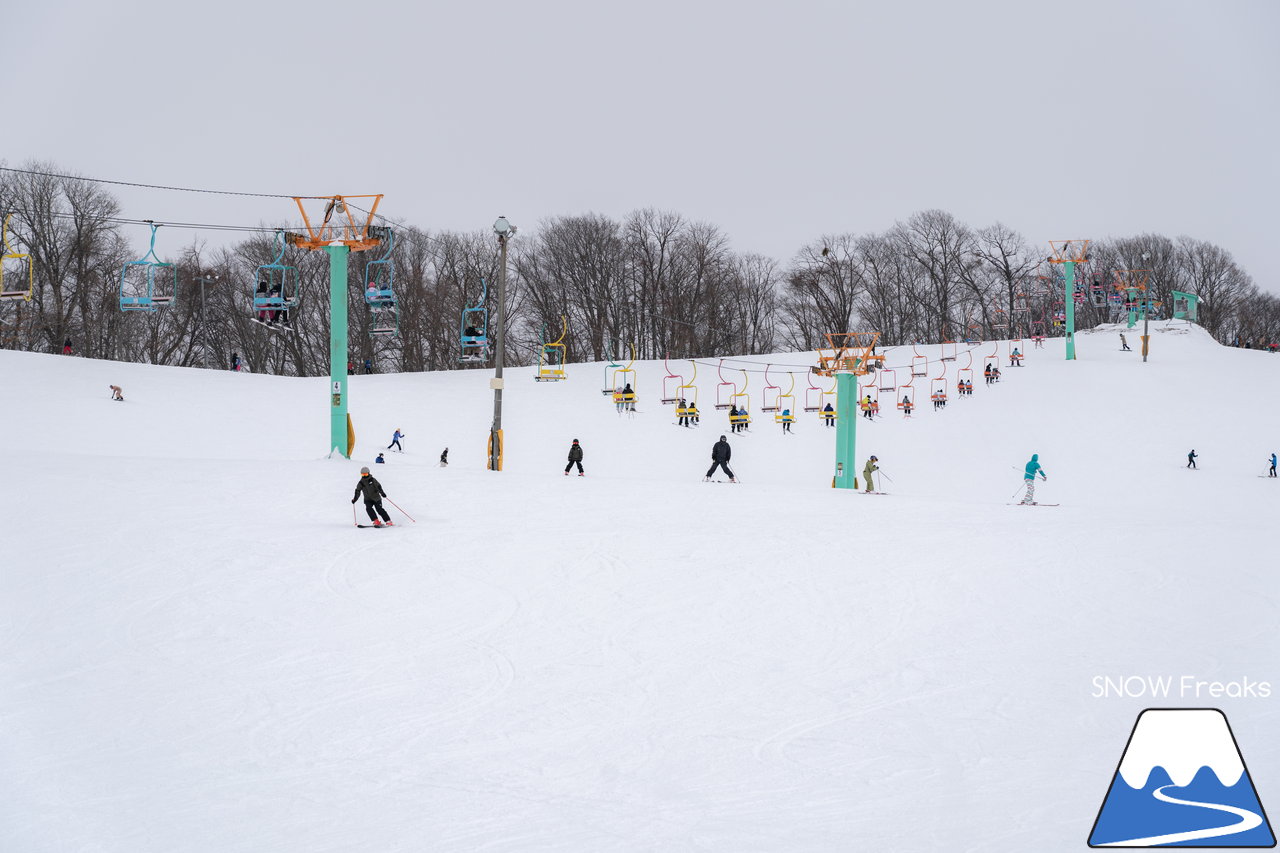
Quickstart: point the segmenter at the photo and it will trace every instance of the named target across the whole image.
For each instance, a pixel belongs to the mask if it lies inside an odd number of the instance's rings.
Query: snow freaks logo
[[[1139,715],[1087,841],[1090,847],[1205,847],[1270,848],[1277,842],[1225,715],[1218,709],[1146,709]]]

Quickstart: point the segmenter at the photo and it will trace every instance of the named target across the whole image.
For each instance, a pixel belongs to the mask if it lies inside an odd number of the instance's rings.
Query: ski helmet
[[[366,466],[361,468],[361,474],[363,475],[367,475],[370,473],[370,469]]]

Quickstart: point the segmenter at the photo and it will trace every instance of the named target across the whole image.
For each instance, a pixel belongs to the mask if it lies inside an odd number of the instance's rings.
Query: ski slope
[[[535,384],[530,367],[506,372],[506,471],[483,470],[492,396],[486,371],[351,377],[350,402],[358,443],[352,460],[328,459],[327,381],[125,364],[0,351],[5,391],[0,614],[0,851],[584,851],[1081,850],[1137,711],[1158,701],[1091,697],[1093,675],[1190,673],[1205,679],[1279,679],[1275,534],[1280,482],[1260,476],[1280,442],[1280,356],[1220,347],[1199,329],[1159,324],[1149,363],[1119,349],[1114,327],[1078,335],[1079,361],[1066,363],[1059,338],[985,388],[980,371],[991,342],[974,348],[975,395],[951,403],[935,413],[922,386],[911,420],[886,405],[879,421],[858,421],[858,469],[873,452],[890,478],[885,498],[832,490],[834,432],[801,411],[791,436],[759,411],[760,374],[750,377],[755,422],[749,434],[730,437],[738,486],[701,483],[726,414],[714,410],[715,371],[699,366],[701,427],[682,430],[659,398],[663,363],[637,363],[638,414],[620,416],[602,393],[603,365],[569,365],[566,383]],[[1275,700],[1213,699],[1231,718],[1264,803],[1280,788]],[[405,450],[374,469],[391,499],[416,519],[387,530],[354,529],[350,501],[358,474],[400,429]],[[1049,474],[1036,496],[1059,507],[1013,507],[1031,453]],[[571,439],[583,443],[587,477],[562,476]],[[811,353],[744,358],[773,365],[811,364]],[[911,349],[888,351],[888,366],[906,367]],[[108,384],[122,385],[126,403],[109,400]],[[1193,447],[1201,470],[1183,468]]]

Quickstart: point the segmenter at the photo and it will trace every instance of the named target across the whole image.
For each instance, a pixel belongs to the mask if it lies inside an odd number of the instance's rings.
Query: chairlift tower
[[[1088,260],[1088,248],[1090,240],[1050,241],[1051,253],[1046,260],[1050,263],[1062,264],[1064,273],[1064,303],[1066,346],[1066,360],[1075,360],[1075,311],[1074,288],[1075,266]]]
[[[367,195],[320,197],[293,197],[302,215],[306,234],[288,233],[285,238],[292,245],[302,249],[327,251],[330,261],[330,452],[349,458],[354,444],[348,413],[348,262],[350,253],[370,250],[382,244],[389,234],[389,229],[370,226],[383,195]],[[324,203],[322,218],[314,225],[306,210],[307,201]],[[362,222],[355,219],[352,202],[370,206],[368,211],[359,210]]]
[[[872,354],[878,338],[878,332],[826,333],[828,347],[817,349],[818,365],[811,370],[821,375],[836,378],[836,460],[833,488],[856,489],[856,442],[858,377],[867,375],[883,364],[883,357]]]

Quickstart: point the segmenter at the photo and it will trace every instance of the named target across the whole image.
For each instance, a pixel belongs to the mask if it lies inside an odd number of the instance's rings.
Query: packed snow
[[[800,411],[791,436],[760,409],[761,373],[749,373],[754,425],[736,437],[715,405],[716,359],[698,364],[700,428],[682,429],[660,398],[663,362],[637,362],[637,413],[616,412],[601,364],[569,364],[565,383],[534,383],[531,368],[507,369],[505,471],[484,470],[492,401],[488,370],[351,377],[350,402],[358,442],[352,460],[328,458],[328,381],[0,352],[5,392],[0,610],[0,851],[584,851],[1081,850],[1138,712],[1149,705],[1215,705],[1227,713],[1264,805],[1280,796],[1276,699],[1094,698],[1095,675],[1189,673],[1208,679],[1279,679],[1275,534],[1280,481],[1266,477],[1267,458],[1280,447],[1280,356],[1221,347],[1195,326],[1159,323],[1149,359],[1120,350],[1115,327],[1077,335],[1079,360],[1066,363],[1060,337],[1009,367],[1006,342],[973,346],[974,396],[954,396],[955,369],[929,346],[930,376],[947,369],[950,403],[935,413],[922,378],[910,420],[883,400],[880,419],[858,422],[858,467],[877,454],[887,497],[831,489],[835,432]],[[392,501],[393,529],[357,529],[351,500],[361,465],[371,465]],[[771,380],[803,397],[812,352],[726,359],[727,380],[771,363]],[[729,435],[739,485],[702,483],[718,435]],[[1024,465],[1035,452],[1048,475],[1036,498],[1059,506],[1018,507]],[[571,439],[582,441],[586,477],[562,475]],[[1003,379],[987,388],[981,367],[998,354]],[[886,352],[903,383],[912,348]],[[393,430],[404,431],[404,454],[386,451]]]

